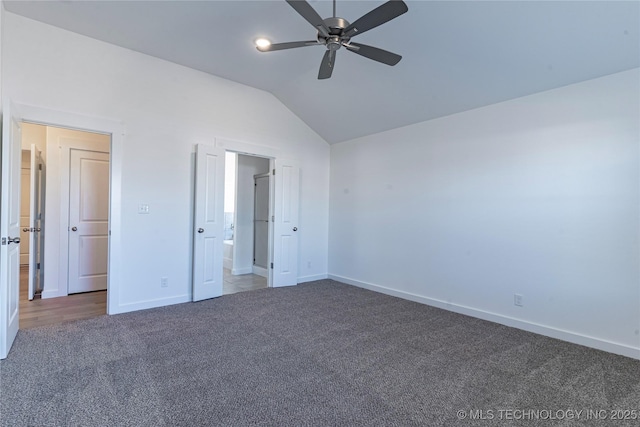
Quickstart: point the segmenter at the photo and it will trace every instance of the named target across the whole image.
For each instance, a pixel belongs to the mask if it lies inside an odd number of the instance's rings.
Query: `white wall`
[[[639,70],[637,69],[331,146],[330,237],[330,276],[347,282],[577,342],[640,358],[640,336],[639,205],[640,201]],[[524,307],[513,306],[515,293],[523,295]]]
[[[3,38],[4,28],[4,15],[5,13],[4,8],[4,4],[0,1],[0,117],[2,112],[3,79],[2,81],[3,71],[3,59],[2,61],[3,53],[3,44],[4,36]]]
[[[2,105],[4,97],[3,96],[4,94],[3,89],[4,85],[3,76],[4,75],[3,68],[4,64],[3,57],[4,47],[3,49],[4,43],[4,37],[5,27],[4,23],[5,19],[4,14],[5,16],[4,4],[0,0],[0,118],[2,115],[2,111],[3,107]]]
[[[236,183],[236,175],[237,153],[227,152],[225,156],[225,183],[224,206],[224,212],[235,212]]]
[[[264,158],[242,155],[238,155],[237,160],[236,187],[236,205],[233,260],[233,274],[248,274],[253,272],[254,210],[254,175],[269,172],[269,160]]]
[[[270,147],[285,157],[299,159],[303,173],[301,184],[301,222],[305,222],[299,255],[301,276],[312,277],[327,276],[329,145],[270,94],[229,81],[59,29],[5,12],[3,82],[6,94],[18,103],[125,122],[125,133],[123,147],[121,233],[123,245],[120,292],[115,296],[119,312],[186,301],[190,298],[191,272],[193,180],[193,159],[196,143],[213,144],[217,137]],[[150,205],[150,215],[137,215],[137,206],[142,202]],[[170,280],[167,288],[160,288],[160,279],[163,275]],[[308,260],[312,261],[312,268],[306,268]]]

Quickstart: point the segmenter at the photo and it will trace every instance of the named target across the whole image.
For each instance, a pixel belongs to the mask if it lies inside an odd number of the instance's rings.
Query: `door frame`
[[[269,172],[270,176],[269,183],[269,216],[274,215],[274,180],[271,174],[275,166],[275,162],[281,155],[280,150],[275,149],[261,145],[239,141],[231,140],[216,137],[214,145],[221,148],[225,149],[225,151],[243,155],[265,158],[269,160]],[[274,223],[270,220],[268,230],[268,264],[274,262],[273,255],[274,257],[273,245],[274,241],[273,236],[274,228],[273,230]],[[273,269],[268,268],[267,281],[268,287],[273,287]]]
[[[95,133],[107,134],[111,136],[110,157],[109,225],[109,237],[107,284],[107,314],[116,314],[121,312],[119,301],[120,289],[120,282],[122,243],[121,233],[122,215],[121,187],[122,183],[123,149],[125,133],[125,127],[122,121],[104,118],[98,118],[32,106],[16,104],[21,110],[21,121],[30,123]],[[0,298],[6,298],[3,294]]]

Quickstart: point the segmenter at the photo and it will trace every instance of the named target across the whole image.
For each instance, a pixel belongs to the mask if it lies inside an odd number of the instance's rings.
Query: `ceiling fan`
[[[262,52],[267,52],[309,46],[321,45],[326,47],[326,51],[322,60],[317,79],[327,79],[331,77],[335,63],[336,51],[344,46],[348,50],[370,59],[392,66],[397,64],[401,60],[401,56],[388,51],[367,45],[351,42],[351,38],[363,33],[387,22],[409,11],[407,5],[401,0],[390,0],[361,17],[351,24],[343,18],[336,16],[336,0],[333,1],[333,17],[322,19],[320,16],[306,0],[285,0],[294,9],[318,31],[317,40],[280,43],[274,44],[260,45],[256,48]]]

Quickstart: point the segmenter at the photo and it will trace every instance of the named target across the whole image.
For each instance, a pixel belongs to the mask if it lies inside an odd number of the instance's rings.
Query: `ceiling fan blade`
[[[335,50],[327,50],[324,55],[319,71],[318,75],[318,79],[327,79],[331,77],[333,70],[335,62],[336,52]]]
[[[373,10],[363,16],[344,29],[342,36],[347,37],[352,37],[374,28],[391,20],[403,14],[408,11],[407,5],[401,0],[390,0]]]
[[[281,50],[301,47],[319,45],[319,42],[315,41],[301,41],[281,43],[273,44],[263,47],[255,47],[261,52],[265,52]]]
[[[292,7],[306,20],[319,31],[322,36],[327,37],[329,36],[329,29],[320,16],[306,0],[286,0],[288,4]]]
[[[353,52],[370,59],[392,66],[396,65],[402,58],[402,56],[396,54],[382,49],[362,44],[354,43],[353,42],[348,45],[344,45],[346,49]]]

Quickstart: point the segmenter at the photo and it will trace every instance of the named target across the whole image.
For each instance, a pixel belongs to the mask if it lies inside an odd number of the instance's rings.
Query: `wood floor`
[[[67,321],[92,318],[106,314],[106,307],[107,291],[90,292],[55,298],[28,300],[28,267],[21,267],[20,276],[20,291],[19,324],[20,330],[39,326],[55,324]],[[233,276],[229,270],[225,269],[224,273],[223,294],[230,294],[258,289],[267,288],[267,279],[263,277],[252,274]]]
[[[39,326],[55,324],[67,321],[91,318],[106,314],[106,303],[107,291],[100,291],[78,294],[57,298],[28,300],[28,267],[21,267],[20,278],[19,329],[25,329]]]

